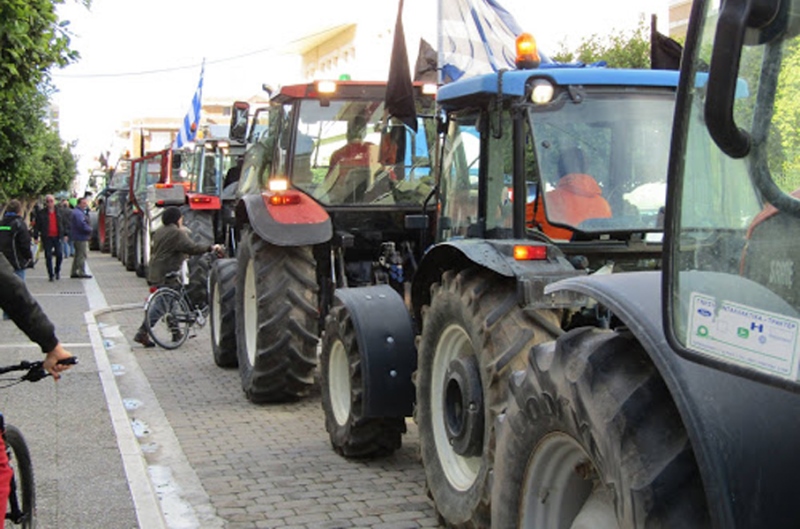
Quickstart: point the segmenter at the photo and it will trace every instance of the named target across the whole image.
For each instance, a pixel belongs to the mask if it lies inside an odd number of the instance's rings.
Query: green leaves
[[[69,146],[63,144],[56,131],[49,128],[43,120],[49,103],[47,95],[53,91],[50,82],[50,68],[65,66],[78,59],[78,54],[69,48],[71,36],[67,21],[59,21],[54,7],[64,0],[1,0],[0,5],[0,199],[29,196],[66,189],[76,174],[76,162]],[[89,0],[81,0],[88,8]]]
[[[560,49],[553,57],[554,60],[561,62],[573,62],[578,61],[589,64],[601,61],[606,61],[609,68],[627,68],[650,69],[650,29],[641,18],[639,24],[636,29],[626,32],[612,31],[610,35],[602,37],[596,34],[583,39],[575,51],[569,51],[563,42]]]

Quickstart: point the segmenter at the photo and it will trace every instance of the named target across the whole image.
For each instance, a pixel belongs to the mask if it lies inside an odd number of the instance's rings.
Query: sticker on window
[[[688,348],[709,355],[726,362],[737,364],[794,381],[798,380],[798,360],[799,356],[798,331],[800,327],[800,320],[782,315],[723,300],[720,305],[714,297],[694,292],[691,296],[687,342]]]

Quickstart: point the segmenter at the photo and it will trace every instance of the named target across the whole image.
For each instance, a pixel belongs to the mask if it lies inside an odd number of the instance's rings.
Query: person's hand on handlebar
[[[71,365],[58,364],[59,361],[74,356],[69,352],[59,342],[54,349],[46,354],[45,360],[43,362],[43,368],[57,381],[60,377],[60,373],[70,368]]]
[[[215,244],[210,247],[210,251],[214,253],[219,257],[223,257],[224,256],[225,248],[223,245],[219,244]]]

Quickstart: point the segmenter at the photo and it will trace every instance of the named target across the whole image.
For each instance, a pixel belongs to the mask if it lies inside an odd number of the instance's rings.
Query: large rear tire
[[[553,338],[519,307],[516,282],[481,269],[473,268],[458,272],[446,271],[440,283],[433,286],[430,306],[423,309],[422,333],[418,345],[417,395],[416,416],[419,427],[421,453],[429,492],[440,515],[448,526],[462,528],[488,527],[490,520],[490,487],[493,458],[496,414],[507,399],[507,374],[525,366],[525,353],[536,344]],[[551,312],[542,312],[538,315],[558,327],[558,316]]]
[[[237,350],[242,386],[248,399],[254,402],[278,402],[295,400],[308,395],[313,387],[319,322],[316,266],[311,247],[282,247],[271,245],[249,230],[243,232],[238,254],[236,304]]]
[[[92,229],[89,242],[89,250],[94,251],[100,250],[100,243],[99,239],[100,235],[100,227],[99,223],[98,214],[96,211],[90,211],[89,214],[90,222]]]
[[[325,423],[333,449],[339,454],[346,457],[373,457],[390,455],[402,445],[402,435],[406,430],[405,417],[363,418],[363,406],[364,382],[357,338],[352,319],[346,307],[338,306],[333,308],[327,317],[321,357],[321,378],[322,404],[325,415]]]
[[[698,468],[687,433],[666,385],[640,344],[629,332],[579,328],[530,351],[528,369],[513,374],[507,410],[500,420],[494,475],[492,525],[493,529],[573,527],[631,528],[708,527],[710,522]]]
[[[235,318],[236,300],[236,281],[237,263],[235,259],[220,259],[215,262],[211,269],[209,280],[209,299],[211,338],[214,361],[218,367],[236,367],[238,363],[236,337],[236,322]]]
[[[101,209],[99,214],[98,223],[98,233],[100,244],[100,251],[103,253],[110,253],[110,247],[111,219],[105,213],[104,209]]]
[[[137,244],[141,231],[141,217],[137,214],[130,210],[125,213],[125,241],[124,264],[127,271],[135,271],[138,263],[138,252],[139,248]]]
[[[191,256],[188,261],[189,281],[186,290],[189,297],[195,305],[201,306],[206,303],[208,296],[208,282],[209,272],[214,258],[209,254]],[[182,206],[183,226],[188,228],[193,241],[211,246],[215,242],[213,232],[213,211],[192,210],[187,206]]]
[[[111,226],[108,230],[110,253],[112,257],[118,257],[119,246],[118,243],[118,229],[119,225],[118,222],[117,217],[107,217],[108,222],[107,226]]]

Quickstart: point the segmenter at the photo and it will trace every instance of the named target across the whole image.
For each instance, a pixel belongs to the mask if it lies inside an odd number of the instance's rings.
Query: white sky
[[[69,0],[58,8],[61,19],[71,21],[70,27],[74,35],[72,46],[82,54],[79,62],[53,74],[59,92],[54,99],[60,108],[61,136],[66,141],[78,140],[79,170],[83,172],[92,159],[110,146],[114,131],[124,119],[147,116],[182,118],[187,110],[199,76],[199,64],[205,56],[204,97],[249,97],[260,92],[262,82],[278,85],[296,81],[298,59],[276,53],[285,44],[334,23],[354,22],[358,17],[358,9],[383,13],[392,28],[398,4],[396,0],[293,0],[286,2],[255,0],[229,0],[223,2],[204,0],[92,0],[91,10],[87,10],[75,0]],[[661,32],[666,33],[668,0],[616,0],[612,3],[595,0],[560,0],[545,2],[530,0],[499,0],[525,30],[534,33],[542,50],[557,50],[563,41],[574,47],[584,36],[634,28],[641,15],[649,25],[649,13],[657,13]],[[414,5],[431,6],[430,27],[435,29],[436,3],[432,0],[405,0],[407,14]],[[154,70],[172,70],[150,75],[124,76],[115,74]],[[413,22],[404,17],[404,28],[408,39],[414,33]],[[416,45],[408,44],[411,64],[416,60]],[[217,63],[213,61],[232,57],[240,58]]]

